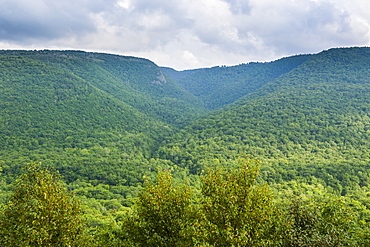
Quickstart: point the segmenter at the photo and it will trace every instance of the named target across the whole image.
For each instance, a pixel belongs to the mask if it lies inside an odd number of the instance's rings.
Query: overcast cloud
[[[254,61],[269,61],[285,56],[306,53],[315,53],[333,47],[358,46],[370,46],[370,2],[366,0],[193,0],[178,0],[174,1],[164,0],[0,0],[0,49],[75,49],[137,56],[147,58],[162,66],[168,66],[177,69],[183,69],[221,65],[232,65]]]

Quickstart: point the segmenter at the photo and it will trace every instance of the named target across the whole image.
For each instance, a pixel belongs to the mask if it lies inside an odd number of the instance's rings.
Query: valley
[[[295,195],[311,206],[331,196],[353,211],[354,232],[362,228],[361,234],[349,237],[358,246],[369,244],[370,221],[369,178],[370,158],[370,48],[362,47],[329,49],[316,54],[297,55],[263,63],[252,62],[228,67],[224,66],[182,71],[160,67],[147,59],[81,51],[0,51],[0,203],[4,204],[12,191],[12,184],[28,163],[40,163],[58,170],[66,187],[81,200],[83,214],[90,228],[99,228],[112,232],[134,205],[147,180],[156,181],[157,175],[167,171],[175,183],[185,183],[196,191],[201,191],[205,171],[215,166],[237,168],[241,158],[260,162],[259,176],[253,179],[257,184],[269,186],[273,195],[271,200],[281,202]]]

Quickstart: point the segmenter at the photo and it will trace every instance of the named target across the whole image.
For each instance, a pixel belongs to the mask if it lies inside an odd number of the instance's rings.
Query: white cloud
[[[121,7],[127,10],[130,10],[131,8],[131,1],[129,0],[120,0],[117,2],[117,6]]]
[[[118,53],[124,55],[134,55],[148,58],[160,65],[170,66],[179,69],[219,65],[229,65],[256,60],[271,60],[283,56],[301,53],[310,53],[338,46],[353,46],[370,45],[370,5],[367,0],[236,0],[179,0],[175,1],[161,0],[62,0],[0,0],[0,8],[2,12],[0,16],[0,48],[30,48],[77,49]]]

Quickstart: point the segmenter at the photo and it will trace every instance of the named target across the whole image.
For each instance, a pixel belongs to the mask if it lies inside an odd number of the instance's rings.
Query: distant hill
[[[19,164],[34,161],[40,161],[52,164],[65,173],[67,179],[73,180],[80,176],[84,178],[109,180],[106,175],[97,175],[104,170],[113,172],[109,183],[115,183],[119,180],[128,181],[127,177],[123,178],[119,174],[133,166],[135,170],[141,170],[138,161],[149,155],[160,139],[171,131],[171,127],[155,118],[156,114],[149,116],[135,104],[130,105],[116,95],[110,94],[105,88],[115,87],[119,80],[107,78],[115,76],[103,70],[92,62],[99,55],[92,55],[84,61],[83,56],[89,55],[85,53],[61,52],[28,52],[10,51],[0,53],[0,78],[1,82],[0,107],[0,165],[3,169],[5,174],[11,174]],[[152,81],[147,81],[148,87],[154,87],[161,86],[159,82],[154,82],[155,75],[147,75]],[[137,62],[149,63],[144,60],[129,58],[121,59],[131,59]],[[137,98],[138,101],[146,97],[142,96]],[[97,77],[99,70],[102,77]],[[72,71],[81,71],[76,74]],[[96,86],[99,81],[100,88]],[[127,90],[127,96],[131,91]]]
[[[265,164],[264,173],[265,179],[271,182],[279,182],[300,179],[311,182],[314,177],[323,183],[344,193],[346,186],[351,187],[355,185],[369,186],[370,127],[370,48],[349,48],[347,49],[333,49],[314,55],[293,58],[302,61],[294,66],[287,66],[285,73],[265,82],[252,92],[243,96],[236,102],[188,125],[181,133],[174,135],[167,146],[160,148],[159,153],[167,159],[171,159],[173,163],[187,167],[194,172],[199,172],[208,161],[215,159],[225,159],[237,156],[241,153],[246,153],[264,160]],[[257,64],[252,66],[262,66],[259,71],[267,70],[272,66],[284,61],[291,65],[287,58],[268,64]],[[208,69],[208,70],[225,71],[230,68]]]
[[[93,86],[128,104],[145,114],[156,119],[172,124],[176,124],[175,121],[180,124],[190,117],[194,117],[200,113],[204,112],[201,102],[168,77],[152,62],[146,59],[98,53],[91,53],[79,51],[56,51],[45,50],[41,51],[2,51],[0,54],[8,55],[12,54],[33,59],[41,62],[47,65],[73,74],[88,82]]]
[[[168,75],[177,81],[178,81],[184,78],[185,77],[189,76],[194,73],[204,70],[206,70],[205,68],[197,69],[192,69],[188,70],[178,71],[172,68],[166,67],[161,67],[159,68],[163,71],[162,72]]]
[[[218,109],[237,100],[242,97],[255,91],[267,83],[288,72],[310,59],[311,55],[301,55],[285,58],[283,58],[273,62],[263,63],[251,63],[228,67],[225,66],[202,69],[182,71],[178,72],[167,68],[162,68],[162,70],[175,78],[183,87],[194,95],[198,97],[203,101],[205,106],[210,109]]]

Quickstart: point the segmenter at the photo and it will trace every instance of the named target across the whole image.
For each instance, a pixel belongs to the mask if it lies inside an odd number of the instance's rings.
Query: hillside
[[[178,83],[182,85],[187,90],[203,101],[205,106],[210,109],[218,109],[237,100],[241,97],[251,93],[255,91],[269,82],[290,71],[306,61],[310,59],[311,55],[301,55],[284,58],[271,62],[263,63],[251,63],[228,67],[224,66],[202,69],[183,71],[177,72],[167,68],[162,68],[162,70],[177,79]]]
[[[182,122],[203,112],[202,103],[191,94],[186,91],[169,77],[162,73],[160,69],[152,62],[146,59],[98,53],[90,53],[79,51],[54,51],[45,50],[41,51],[4,51],[0,52],[7,55],[12,54],[33,59],[55,68],[68,72],[75,75],[88,82],[93,86],[109,94],[119,100],[133,107],[146,115],[161,121],[171,124],[183,124]]]
[[[334,49],[311,56],[309,60],[268,83],[234,103],[202,119],[196,121],[168,140],[169,144],[160,148],[159,154],[174,163],[188,168],[195,173],[200,171],[206,163],[215,158],[224,159],[236,156],[243,152],[262,159],[266,165],[264,169],[264,178],[271,182],[278,182],[295,180],[314,181],[318,180],[345,194],[345,187],[369,186],[369,161],[370,135],[369,131],[370,81],[370,48],[354,48],[350,49]]]
[[[252,63],[229,67],[220,67],[183,71],[178,71],[168,68],[159,68],[150,61],[138,58],[76,51],[1,51],[1,133],[2,147],[1,164],[5,175],[14,173],[14,163],[21,164],[32,160],[55,164],[63,173],[68,181],[79,179],[116,185],[124,181],[125,186],[140,181],[142,173],[134,170],[149,166],[150,170],[161,164],[187,168],[196,175],[209,159],[234,157],[244,152],[258,157],[266,162],[266,180],[278,182],[310,176],[315,176],[325,180],[336,172],[331,166],[356,167],[352,173],[361,172],[361,178],[353,177],[349,180],[361,180],[357,184],[367,184],[367,159],[369,143],[369,82],[369,48],[351,48],[329,50],[313,55],[301,55],[284,58],[268,63]],[[172,127],[176,129],[195,117],[194,122],[170,136]],[[206,111],[202,106],[219,109],[200,118]],[[106,180],[110,170],[117,171],[113,178]],[[338,174],[334,181],[344,181]],[[319,173],[320,169],[326,169],[325,173]],[[342,185],[333,185],[342,190]],[[128,168],[131,175],[126,175]],[[120,174],[126,174],[124,178]]]
[[[172,175],[174,181],[192,188],[184,194],[190,196],[189,191],[198,192],[202,189],[201,177],[207,169],[222,164],[225,174],[235,166],[238,157],[253,157],[262,161],[261,171],[256,180],[256,185],[267,182],[274,192],[274,203],[287,202],[287,197],[297,194],[311,206],[321,202],[311,201],[311,197],[334,195],[347,206],[356,211],[358,226],[370,228],[366,222],[370,222],[369,177],[370,137],[370,48],[329,49],[318,54],[293,56],[266,63],[255,63],[182,71],[159,67],[147,59],[77,51],[0,51],[0,204],[12,190],[10,184],[28,162],[37,162],[54,166],[61,174],[68,187],[82,202],[84,216],[92,229],[103,227],[102,238],[114,239],[118,225],[126,215],[127,208],[133,205],[142,186],[155,178],[160,170]],[[193,204],[198,206],[196,195]]]
[[[149,157],[157,142],[172,129],[165,124],[152,118],[95,86],[90,82],[68,71],[21,54],[0,54],[0,71],[1,85],[0,106],[1,112],[0,119],[1,161],[0,165],[3,169],[3,174],[9,182],[20,165],[33,161],[40,161],[47,164],[51,164],[62,171],[67,181],[73,181],[78,178],[89,181],[103,181],[109,184],[115,184],[119,183],[130,184],[130,180],[135,183],[142,175],[137,174],[140,169],[147,169],[148,162],[143,161],[145,157]],[[119,174],[130,172],[135,175],[128,174],[124,177]]]

